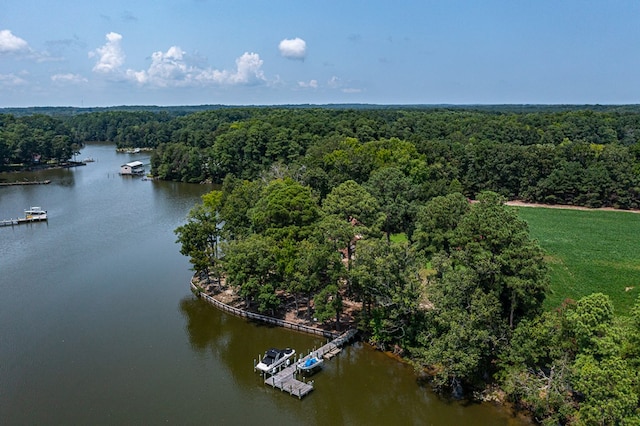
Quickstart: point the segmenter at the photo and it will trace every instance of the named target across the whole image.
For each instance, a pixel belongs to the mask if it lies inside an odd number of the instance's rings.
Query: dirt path
[[[572,210],[595,211],[611,211],[633,213],[640,213],[640,210],[635,209],[631,210],[625,210],[612,208],[608,207],[598,208],[592,208],[580,206],[564,205],[551,205],[535,203],[528,203],[520,201],[515,200],[513,201],[508,201],[504,204],[511,206],[522,207],[551,208],[552,209],[567,209]]]

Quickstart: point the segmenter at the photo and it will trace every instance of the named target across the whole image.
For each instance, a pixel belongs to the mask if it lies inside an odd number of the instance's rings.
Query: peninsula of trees
[[[214,286],[232,286],[248,307],[271,315],[290,303],[301,317],[340,324],[347,300],[358,305],[357,326],[373,345],[400,353],[420,371],[428,371],[437,387],[460,392],[500,393],[544,424],[639,424],[640,298],[628,317],[617,316],[609,296],[598,293],[543,311],[550,276],[543,251],[529,236],[527,224],[504,201],[511,199],[542,203],[635,209],[640,207],[640,112],[632,108],[527,108],[505,107],[461,108],[374,108],[265,107],[259,108],[218,108],[201,111],[157,110],[101,111],[50,116],[0,115],[0,158],[4,164],[30,161],[47,148],[34,143],[47,128],[46,139],[76,143],[95,140],[113,142],[119,147],[152,147],[152,173],[160,179],[220,184],[219,189],[206,194],[176,231],[182,254],[188,255],[196,273]]]

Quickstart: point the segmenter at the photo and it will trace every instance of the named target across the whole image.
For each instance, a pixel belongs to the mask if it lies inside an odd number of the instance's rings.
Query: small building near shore
[[[122,175],[142,175],[145,173],[144,164],[140,161],[134,161],[125,164],[121,166],[120,173]]]

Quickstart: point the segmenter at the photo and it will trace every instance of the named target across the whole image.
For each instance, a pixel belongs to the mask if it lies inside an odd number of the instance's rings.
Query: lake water
[[[149,154],[117,154],[113,145],[88,144],[78,158],[92,157],[96,162],[70,169],[0,175],[0,180],[51,179],[50,185],[0,187],[0,219],[17,218],[27,207],[40,206],[48,211],[49,222],[0,228],[0,424],[167,424],[354,425],[523,425],[504,410],[490,405],[446,402],[418,383],[412,369],[361,343],[352,344],[314,376],[315,390],[302,401],[264,385],[258,374],[253,371],[253,360],[268,347],[290,346],[303,353],[323,343],[319,338],[286,330],[259,325],[223,313],[191,295],[188,284],[191,274],[189,260],[180,254],[173,230],[184,222],[187,212],[210,187],[199,185],[149,181],[118,175],[120,165],[137,159],[149,163]]]

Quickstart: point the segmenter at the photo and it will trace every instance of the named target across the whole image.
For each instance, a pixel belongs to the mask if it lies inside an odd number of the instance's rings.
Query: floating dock
[[[321,359],[331,359],[341,351],[343,345],[351,340],[358,331],[355,329],[350,329],[333,340],[313,351],[306,356],[285,367],[276,373],[266,378],[264,383],[277,389],[279,389],[301,399],[308,394],[314,389],[312,381],[305,382],[297,379],[298,370],[297,366],[299,362],[303,362],[312,357],[316,356]]]

